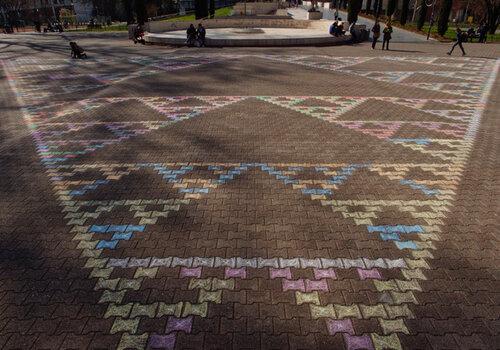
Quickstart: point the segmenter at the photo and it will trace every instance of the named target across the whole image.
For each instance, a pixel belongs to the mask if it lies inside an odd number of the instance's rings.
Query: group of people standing
[[[387,49],[385,50],[389,50],[389,43],[392,38],[392,35],[393,31],[392,26],[390,22],[388,22],[382,32],[383,35],[383,39],[382,50]],[[380,24],[378,20],[376,20],[374,25],[371,31],[372,31],[372,49],[375,49],[377,43],[380,37],[381,33],[381,28]]]

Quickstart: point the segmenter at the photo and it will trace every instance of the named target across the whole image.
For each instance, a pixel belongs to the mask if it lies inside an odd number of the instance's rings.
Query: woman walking
[[[380,36],[380,25],[378,21],[377,19],[372,29],[373,36],[372,45],[372,49],[375,49],[376,43],[377,43]]]
[[[385,46],[386,50],[389,50],[389,43],[392,37],[392,33],[393,31],[392,27],[390,23],[387,23],[387,24],[383,31],[383,44],[382,49],[383,51]]]
[[[466,54],[462,44],[465,41],[467,41],[467,34],[462,31],[458,26],[456,29],[456,41],[449,52],[446,53],[449,55],[451,55],[454,50],[456,46],[459,46],[462,52],[462,55],[465,56]]]

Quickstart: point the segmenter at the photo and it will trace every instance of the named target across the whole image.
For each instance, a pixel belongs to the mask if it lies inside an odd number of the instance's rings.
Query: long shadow
[[[65,321],[82,317],[80,313],[83,309],[90,310],[88,305],[96,305],[87,314],[94,317],[102,317],[106,307],[97,305],[99,295],[93,289],[94,281],[88,279],[88,271],[81,268],[85,262],[80,259],[68,227],[65,223],[51,185],[35,151],[29,132],[22,120],[21,110],[14,108],[16,99],[7,84],[3,70],[0,74],[0,102],[2,113],[0,128],[2,147],[0,158],[1,175],[0,180],[0,273],[2,297],[2,319],[8,321],[0,323],[0,335],[9,337],[20,343],[10,345],[17,348],[28,348],[32,346],[24,343],[35,339],[24,335],[34,323],[43,337],[65,328]],[[81,318],[81,324],[86,323],[86,318]],[[17,339],[27,337],[23,340]]]

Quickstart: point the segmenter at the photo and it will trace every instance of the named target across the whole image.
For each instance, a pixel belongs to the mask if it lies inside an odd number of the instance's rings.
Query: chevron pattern
[[[440,237],[441,228],[453,203],[499,63],[481,59],[444,61],[430,57],[383,57],[379,59],[400,64],[411,63],[419,66],[413,71],[389,71],[369,68],[373,57],[331,57],[316,55],[219,55],[168,57],[131,57],[126,62],[140,68],[132,73],[76,73],[71,71],[111,62],[105,59],[78,63],[68,60],[25,59],[5,64],[10,82],[23,105],[24,116],[80,256],[86,259],[85,268],[100,294],[99,304],[107,306],[104,318],[114,318],[109,334],[121,334],[120,348],[174,348],[181,334],[190,334],[196,331],[197,320],[207,318],[215,307],[227,303],[227,295],[247,293],[241,288],[254,274],[265,275],[277,285],[280,293],[288,293],[293,307],[306,307],[311,319],[321,320],[325,331],[331,336],[341,335],[344,346],[350,349],[401,348],[399,335],[409,333],[406,321],[415,318],[412,306],[420,302],[413,292],[419,291]],[[145,139],[174,125],[209,114],[231,114],[234,107],[256,101],[339,128],[336,137],[349,144],[352,136],[397,148],[403,155],[415,152],[427,158],[423,164],[403,159],[398,163],[380,161],[324,163],[260,162],[153,162],[144,158],[131,163],[94,161],[93,157],[99,152],[111,151],[116,144]],[[194,215],[205,205],[208,213],[223,211],[227,202],[234,200],[249,212],[255,211],[243,191],[262,185],[269,186],[271,193],[296,200],[300,209],[311,204],[318,216],[331,218],[352,242],[359,243],[361,237],[378,245],[384,256],[338,257],[269,256],[173,255],[141,256],[127,255],[127,249],[152,239],[183,239],[177,231],[167,232],[173,220]],[[85,92],[115,88],[128,81],[229,60],[250,58],[290,64],[407,88],[443,93],[439,98],[328,95],[286,96],[123,96],[103,97],[87,96]],[[165,274],[176,278],[194,297],[175,301],[129,301],[128,296]],[[354,272],[361,288],[376,292],[378,303],[332,301],[339,275],[348,270]],[[167,319],[163,331],[141,331],[140,325],[145,319]],[[374,319],[377,327],[360,333],[355,320]],[[387,114],[372,116],[364,113],[375,103],[386,106]],[[325,234],[317,239],[318,245],[329,246],[336,238]],[[285,232],[282,240],[292,242],[291,232]],[[453,80],[440,83],[428,82],[430,78]],[[218,278],[210,273],[211,269],[221,269]],[[402,112],[395,118],[389,112],[395,109]],[[262,195],[274,205],[273,196]],[[212,214],[202,213],[194,222]],[[50,88],[54,82],[58,84],[56,92]],[[223,238],[217,236],[218,244],[223,244]]]

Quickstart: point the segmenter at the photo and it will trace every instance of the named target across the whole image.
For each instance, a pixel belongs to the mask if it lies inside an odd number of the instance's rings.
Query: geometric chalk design
[[[11,84],[23,106],[24,116],[61,207],[61,211],[89,277],[95,280],[95,290],[100,293],[99,303],[106,306],[104,318],[114,318],[111,333],[121,333],[120,348],[174,348],[179,336],[196,332],[196,320],[207,317],[214,305],[223,304],[225,292],[240,293],[239,285],[255,272],[268,275],[293,301],[293,306],[305,306],[314,320],[320,320],[329,335],[340,334],[345,345],[351,348],[383,348],[385,343],[400,349],[399,334],[409,333],[405,320],[413,318],[412,305],[420,303],[413,292],[421,290],[420,281],[424,280],[445,220],[455,198],[458,185],[473,145],[475,135],[498,69],[498,62],[480,59],[453,59],[449,65],[431,57],[382,57],[388,62],[411,62],[430,69],[403,72],[360,69],[374,59],[367,57],[330,57],[318,55],[201,55],[193,56],[132,58],[127,62],[142,67],[131,74],[99,72],[74,74],[56,72],[65,68],[84,69],[106,61],[98,60],[76,63],[70,60],[48,60],[29,58],[4,64]],[[377,258],[344,256],[334,259],[324,256],[309,258],[297,256],[190,256],[178,255],[152,256],[110,255],[162,227],[167,219],[228,189],[236,181],[252,174],[264,178],[270,187],[296,194],[353,228],[356,232],[392,251],[395,256]],[[308,163],[238,162],[151,162],[147,159],[138,159],[131,163],[96,162],[83,157],[106,147],[230,105],[252,98],[354,131],[382,143],[389,143],[405,152],[418,152],[426,157],[424,163],[404,159],[399,163],[370,162],[322,163],[316,161]],[[111,86],[131,79],[228,60],[248,57],[296,64],[307,68],[355,75],[404,87],[438,91],[452,96],[445,98],[422,98],[404,97],[324,95],[300,96],[135,96],[98,97],[85,95],[85,91]],[[124,298],[163,273],[178,271],[178,278],[194,296],[174,303],[162,301],[127,303]],[[376,291],[378,300],[374,306],[358,302],[347,305],[329,302],[338,274],[345,269],[352,271],[363,288]],[[411,119],[406,115],[388,120],[372,120],[361,114],[347,120],[341,118],[370,100],[401,106],[403,111],[418,110],[429,119]],[[105,193],[111,193],[121,186],[135,186],[126,180],[135,176],[163,187],[160,192],[132,198],[98,198]],[[103,121],[107,108],[128,102],[136,103],[149,112],[150,120]],[[161,318],[167,322],[161,332],[141,333],[138,327],[140,320]],[[384,335],[373,330],[360,335],[353,321],[371,315]],[[32,88],[33,76],[50,77],[36,89]],[[425,83],[425,75],[434,79],[455,79],[460,82]],[[52,82],[61,83],[61,93],[51,93],[50,88]],[[371,191],[375,183],[385,185],[385,191]],[[120,270],[130,271],[129,278],[113,275]],[[206,273],[208,269],[221,269],[218,277]],[[412,199],[396,196],[405,191],[412,194]],[[84,121],[78,120],[79,115],[94,116]],[[401,221],[391,218],[394,212],[400,213]],[[404,82],[423,77],[423,82]],[[72,100],[63,99],[66,94],[76,97]]]
[[[337,117],[354,108],[366,100],[362,98],[349,98],[332,96],[332,97],[325,96],[305,97],[268,96],[263,96],[258,98],[263,101],[272,103],[282,107],[288,108],[301,113],[327,121],[333,121],[337,119]]]
[[[119,98],[87,99],[78,104],[69,104],[67,108],[59,113],[54,113],[47,121],[47,112],[42,112],[46,107],[34,107],[26,110],[31,120],[37,122],[38,128],[32,132],[36,141],[38,150],[45,164],[51,164],[63,162],[95,151],[139,135],[143,135],[151,131],[159,129],[180,121],[189,119],[210,111],[242,100],[244,97],[201,97],[147,98]],[[64,117],[82,112],[100,108],[104,110],[111,104],[132,100],[135,103],[146,105],[165,117],[160,120],[109,122],[93,121],[85,122],[64,122]],[[67,134],[82,134],[86,129],[90,129],[85,137],[66,139]],[[197,103],[188,106],[179,106],[174,104],[184,101],[189,98]]]

